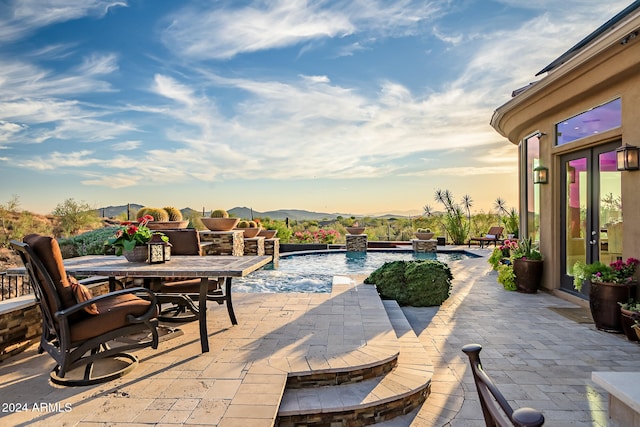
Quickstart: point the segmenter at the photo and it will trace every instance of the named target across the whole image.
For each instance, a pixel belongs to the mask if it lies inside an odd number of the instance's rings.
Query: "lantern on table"
[[[163,240],[163,235],[160,233],[154,233],[148,243],[148,261],[150,264],[163,263],[170,260],[170,251],[171,245],[167,241]]]

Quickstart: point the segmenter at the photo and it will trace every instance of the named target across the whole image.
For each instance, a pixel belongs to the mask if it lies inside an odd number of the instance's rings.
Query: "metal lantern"
[[[548,168],[547,168],[543,166],[537,166],[537,167],[533,169],[533,180],[534,184],[547,184],[548,182]]]
[[[640,168],[639,155],[639,148],[635,146],[624,144],[616,150],[617,170],[620,171],[638,170]]]
[[[169,243],[164,241],[161,233],[154,233],[148,243],[148,262],[151,264],[163,263],[170,259],[170,247]],[[169,257],[166,255],[169,254]]]

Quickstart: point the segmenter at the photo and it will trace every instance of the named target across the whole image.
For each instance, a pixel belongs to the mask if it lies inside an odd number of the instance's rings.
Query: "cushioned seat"
[[[183,322],[196,320],[198,316],[198,308],[192,303],[197,300],[200,292],[201,278],[186,278],[166,277],[160,283],[153,286],[160,303],[172,303],[171,307],[161,311],[160,320],[171,322]],[[198,230],[193,229],[162,230],[167,237],[168,237],[172,255],[183,255],[202,256]],[[233,325],[237,324],[231,300],[230,281],[226,282],[221,278],[213,277],[208,279],[207,300],[216,302],[220,304],[226,303],[230,319]]]
[[[129,350],[147,347],[158,348],[157,318],[157,303],[153,292],[143,288],[127,289],[93,297],[88,289],[66,274],[59,245],[53,237],[32,234],[25,237],[23,242],[11,241],[11,245],[19,254],[24,264],[37,300],[41,309],[43,322],[40,351],[45,351],[58,363],[50,375],[53,382],[64,385],[88,385],[107,381],[121,376],[132,370],[138,363],[137,357],[124,352]],[[114,370],[95,376],[93,366],[105,359],[115,359],[119,361]],[[120,342],[112,349],[111,342],[125,337],[129,340],[125,343]],[[140,340],[131,340],[131,336],[142,336]],[[72,371],[80,374],[67,376]],[[122,367],[123,360],[129,361]]]

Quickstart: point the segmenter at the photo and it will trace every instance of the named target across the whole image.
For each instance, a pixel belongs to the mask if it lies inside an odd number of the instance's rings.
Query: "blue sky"
[[[0,6],[0,205],[17,196],[22,209],[47,214],[68,197],[98,207],[128,203],[213,209],[246,206],[258,211],[286,208],[357,214],[420,212],[425,203],[438,208],[432,197],[436,189],[449,189],[457,199],[469,193],[477,210],[488,211],[498,196],[517,207],[517,149],[488,126],[493,111],[508,100],[512,91],[535,80],[536,73],[631,2],[627,1],[481,0],[208,1],[202,0],[6,0]]]

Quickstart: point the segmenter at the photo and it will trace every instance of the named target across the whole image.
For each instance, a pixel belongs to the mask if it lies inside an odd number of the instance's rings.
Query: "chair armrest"
[[[147,289],[142,287],[135,287],[137,288],[132,288],[120,290],[97,296],[68,308],[58,311],[53,315],[59,320],[66,318],[75,313],[82,310],[87,306],[102,300],[106,300],[117,296],[129,294],[147,294],[143,296],[148,297],[151,303],[150,306],[150,310],[154,310],[157,303],[156,297],[154,293]],[[146,316],[150,313],[146,313],[139,319],[145,318],[145,320],[150,318]]]

